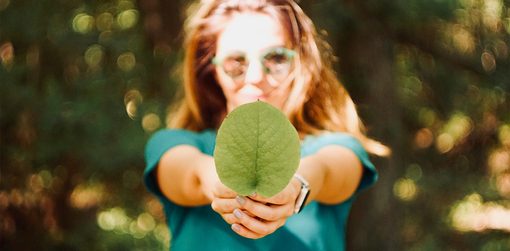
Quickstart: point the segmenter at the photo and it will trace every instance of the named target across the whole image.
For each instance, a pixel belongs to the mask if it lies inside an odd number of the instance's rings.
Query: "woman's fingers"
[[[234,199],[216,199],[212,201],[211,206],[213,210],[220,214],[223,214],[232,213],[235,209],[240,208],[241,208],[238,202]]]
[[[266,204],[260,203],[262,202],[255,201],[248,197],[238,196],[237,195],[236,200],[243,209],[252,214],[256,217],[269,221],[275,221],[289,217],[293,214],[293,204],[289,204],[289,203],[281,205]]]
[[[286,218],[283,218],[276,221],[267,221],[250,217],[243,211],[237,208],[234,212],[225,219],[227,222],[232,221],[236,222],[232,224],[232,229],[242,236],[248,238],[255,239],[263,237],[272,233],[285,224]]]
[[[294,190],[290,185],[280,193],[270,198],[264,198],[255,194],[251,196],[241,196],[236,193],[218,181],[213,188],[213,199],[211,205],[212,209],[221,215],[228,224],[232,225],[232,229],[242,236],[254,239],[260,238],[272,233],[285,224],[286,218],[292,215],[295,199]]]
[[[258,194],[247,196],[253,200],[267,204],[270,203],[268,204],[280,205],[285,204],[293,200],[292,199],[290,195],[291,194],[285,193],[285,191],[283,191],[272,197],[268,198],[261,197]]]

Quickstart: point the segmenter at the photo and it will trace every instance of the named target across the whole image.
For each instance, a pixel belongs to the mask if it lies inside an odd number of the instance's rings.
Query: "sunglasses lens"
[[[263,55],[260,60],[265,71],[269,74],[277,74],[286,72],[290,67],[292,63],[292,59],[294,54],[294,51],[286,49],[282,47],[272,49]],[[226,74],[233,78],[241,77],[247,71],[250,61],[246,57],[245,53],[237,53],[237,52],[219,61],[213,59],[214,64],[220,63],[222,66]]]
[[[241,76],[245,72],[247,68],[248,62],[244,56],[245,55],[232,55],[224,60],[223,65],[224,70],[228,75],[232,77],[236,77]]]
[[[262,62],[268,73],[273,74],[281,73],[289,69],[292,61],[291,62],[292,58],[287,55],[281,48],[279,48],[273,51],[272,51],[265,55]]]

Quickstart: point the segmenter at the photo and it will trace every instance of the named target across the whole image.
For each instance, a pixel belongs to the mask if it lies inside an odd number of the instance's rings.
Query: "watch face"
[[[308,187],[304,187],[303,189],[302,187],[302,194],[304,191],[305,195],[306,196],[304,196],[300,210],[301,211],[304,207],[306,203],[306,201],[309,195],[310,189]]]

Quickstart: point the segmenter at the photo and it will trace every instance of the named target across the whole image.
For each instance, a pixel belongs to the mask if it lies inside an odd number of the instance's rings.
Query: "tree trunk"
[[[400,238],[401,215],[393,194],[393,184],[400,174],[402,167],[402,159],[400,147],[403,145],[401,116],[395,95],[394,74],[393,42],[373,15],[370,15],[369,10],[361,1],[352,1],[349,5],[359,15],[357,21],[352,23],[347,37],[342,40],[334,47],[338,50],[341,63],[340,74],[345,80],[346,87],[357,92],[352,95],[362,118],[367,126],[369,136],[389,146],[392,150],[392,158],[380,158],[372,155],[372,160],[379,172],[379,179],[375,185],[360,194],[353,206],[347,227],[347,250],[402,250],[402,242]]]

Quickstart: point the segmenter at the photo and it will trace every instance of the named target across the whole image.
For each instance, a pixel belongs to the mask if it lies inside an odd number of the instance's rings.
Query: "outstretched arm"
[[[167,198],[177,204],[184,206],[197,206],[210,204],[213,198],[212,189],[215,183],[219,181],[216,171],[213,157],[202,153],[195,147],[187,145],[179,145],[168,150],[161,158],[156,169],[154,174],[162,192]]]
[[[316,154],[309,156],[311,158],[303,158],[299,168],[297,172],[310,182],[311,193],[308,201],[314,200],[326,204],[336,204],[345,201],[353,195],[357,188],[362,178],[363,170],[361,162],[355,153],[349,149],[341,146],[333,145],[328,145],[319,150]]]

